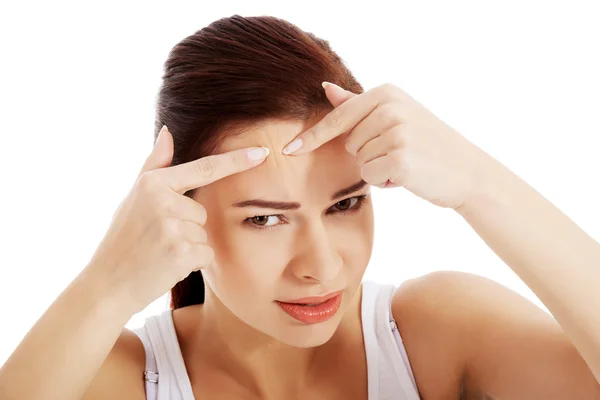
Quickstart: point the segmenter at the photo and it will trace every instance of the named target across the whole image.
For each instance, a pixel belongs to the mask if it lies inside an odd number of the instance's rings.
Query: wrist
[[[125,324],[131,317],[142,309],[137,305],[128,291],[120,285],[110,279],[101,269],[89,264],[77,277],[74,283],[75,290],[80,291],[82,295],[89,303],[92,308],[97,312],[123,320]]]
[[[512,173],[501,163],[483,150],[479,149],[476,155],[472,160],[472,184],[462,203],[454,209],[458,214],[464,217],[487,210],[496,205],[507,202],[512,197],[511,193],[515,189],[510,184]]]

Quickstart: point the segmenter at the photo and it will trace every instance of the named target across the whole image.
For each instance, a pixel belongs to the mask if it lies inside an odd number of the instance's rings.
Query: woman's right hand
[[[214,257],[213,251],[207,244],[207,235],[203,227],[207,219],[206,210],[202,205],[183,194],[188,191],[206,185],[230,175],[249,169],[262,163],[268,154],[268,148],[248,148],[202,158],[183,164],[170,167],[173,155],[173,138],[165,125],[159,135],[153,150],[147,159],[132,189],[120,205],[106,234],[87,267],[94,277],[112,288],[110,292],[119,296],[131,306],[134,314],[168,291],[177,283],[187,277],[190,273],[211,265]]]

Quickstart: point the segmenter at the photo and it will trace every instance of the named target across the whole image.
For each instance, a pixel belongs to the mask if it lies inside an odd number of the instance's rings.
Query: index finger
[[[265,160],[269,153],[269,149],[265,147],[252,147],[204,157],[185,163],[170,167],[157,170],[156,171],[172,190],[182,194],[190,190],[207,185],[230,175],[244,171],[254,167],[260,164]]]
[[[312,127],[304,132],[287,146],[283,154],[298,155],[312,151],[340,135],[351,130],[377,107],[378,102],[377,92],[373,91],[368,91],[357,95],[347,100],[342,104],[335,108],[316,124]]]

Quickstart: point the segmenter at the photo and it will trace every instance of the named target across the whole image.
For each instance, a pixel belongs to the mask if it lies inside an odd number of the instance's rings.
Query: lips
[[[314,305],[322,303],[336,296],[342,292],[342,290],[334,292],[333,292],[329,294],[321,296],[316,296],[308,297],[292,300],[286,301],[282,301],[283,303],[294,304],[309,304]]]
[[[306,324],[313,324],[327,321],[329,319],[335,315],[339,309],[342,301],[343,291],[338,291],[325,296],[317,297],[309,297],[286,302],[276,301],[281,308],[289,315],[295,319]]]

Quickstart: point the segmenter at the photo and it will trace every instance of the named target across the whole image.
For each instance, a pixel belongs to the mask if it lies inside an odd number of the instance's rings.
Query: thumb
[[[160,168],[164,168],[170,166],[173,158],[174,146],[173,138],[166,125],[163,125],[159,133],[152,151],[145,161],[145,162],[139,174],[141,176],[143,173]]]
[[[326,95],[328,99],[334,107],[337,107],[343,103],[347,100],[357,95],[346,90],[335,84],[328,82],[323,82],[322,86],[325,90]]]

